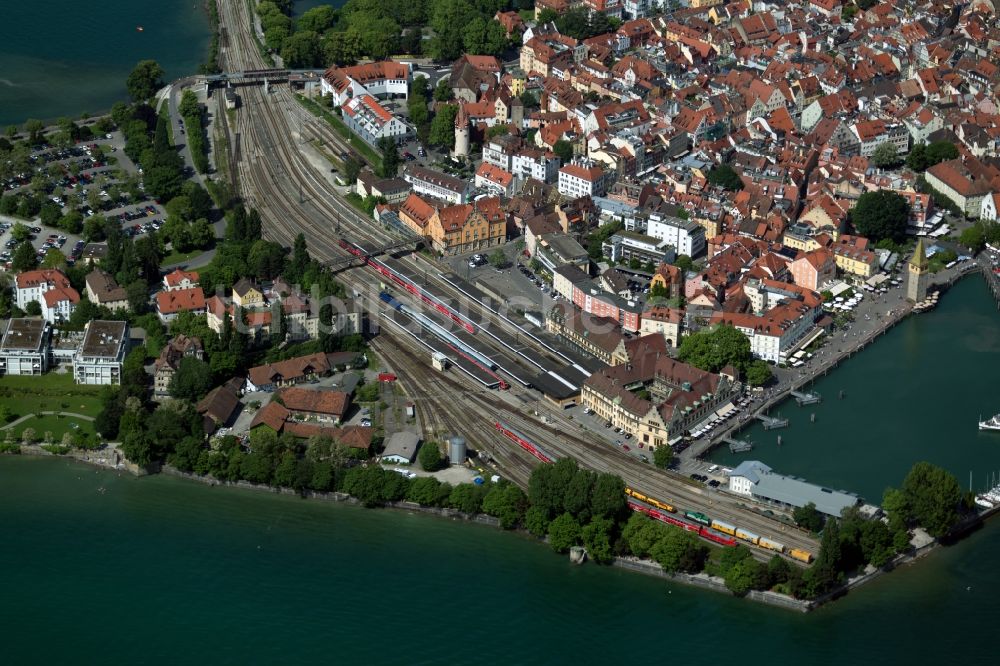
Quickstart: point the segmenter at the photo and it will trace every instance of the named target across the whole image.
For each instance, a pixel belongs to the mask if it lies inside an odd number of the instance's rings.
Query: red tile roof
[[[276,395],[288,410],[295,412],[308,412],[333,416],[338,418],[343,417],[349,406],[350,396],[346,392],[327,389],[310,389],[295,387],[281,389]]]
[[[22,272],[16,276],[15,282],[18,289],[23,289],[41,286],[43,284],[48,284],[50,288],[54,287],[71,288],[70,282],[67,276],[60,271],[53,269],[47,270],[35,270]]]
[[[192,271],[184,271],[178,268],[164,277],[165,284],[171,287],[174,287],[178,286],[186,279],[193,283],[197,283],[199,279],[199,273]]]
[[[188,311],[203,310],[207,304],[201,286],[192,288],[170,291],[161,291],[156,294],[157,308],[158,312],[165,315]]]

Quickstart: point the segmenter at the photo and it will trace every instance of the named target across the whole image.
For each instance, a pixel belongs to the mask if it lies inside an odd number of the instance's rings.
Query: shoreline
[[[166,464],[154,473],[126,462],[115,464],[107,460],[92,456],[90,451],[76,451],[63,455],[53,454],[35,445],[21,447],[21,455],[38,457],[65,458],[107,471],[128,472],[137,477],[148,476],[158,473],[208,486],[218,486],[327,502],[340,502],[362,507],[361,501],[346,493],[309,491],[305,492],[246,481],[224,481],[208,476],[185,472]],[[935,539],[911,551],[897,555],[882,568],[863,572],[847,580],[835,589],[814,599],[797,599],[789,595],[769,590],[750,590],[742,599],[774,607],[801,613],[811,612],[847,596],[851,592],[903,566],[915,563],[945,545],[940,539]],[[607,566],[740,598],[725,587],[724,580],[706,573],[667,572],[654,560],[616,556],[609,565],[594,564],[599,567]],[[458,522],[476,523],[500,529],[500,519],[484,514],[470,514],[451,508],[425,506],[404,500],[385,503],[381,508],[397,511],[414,512]],[[986,525],[987,521],[1000,512],[999,506],[975,514],[959,525],[948,539],[948,545],[959,542],[971,533]],[[521,535],[542,544],[546,543],[523,528],[504,531]],[[103,449],[112,452],[117,453],[116,449]]]

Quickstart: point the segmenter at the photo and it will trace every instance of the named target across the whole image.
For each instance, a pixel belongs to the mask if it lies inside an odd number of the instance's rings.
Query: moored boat
[[[1000,414],[998,414],[985,421],[979,421],[979,430],[995,430],[1000,431]]]

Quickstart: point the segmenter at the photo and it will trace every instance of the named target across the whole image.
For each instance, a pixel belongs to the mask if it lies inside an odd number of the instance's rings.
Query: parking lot
[[[78,257],[79,253],[76,248],[82,249],[84,243],[80,237],[72,234],[67,234],[61,230],[56,228],[35,225],[28,228],[31,232],[27,239],[35,249],[39,262],[44,258],[47,251],[52,248],[59,249],[69,258],[75,250]],[[3,247],[0,251],[0,264],[5,270],[9,270],[14,249],[18,243],[13,239],[11,231],[14,225],[14,220],[0,217],[0,243]]]
[[[102,135],[98,140],[63,148],[45,146],[31,152],[22,170],[0,184],[4,194],[16,203],[22,195],[35,197],[41,205],[40,214],[33,216],[34,222],[31,226],[42,226],[47,235],[51,226],[38,223],[43,219],[48,221],[76,213],[83,222],[97,215],[119,222],[126,235],[133,236],[158,229],[166,216],[163,207],[148,197],[143,190],[140,171],[123,152],[124,141],[119,132]],[[66,243],[73,234],[64,229],[51,229],[66,237]],[[8,244],[10,237],[1,241]]]
[[[485,249],[478,252],[447,257],[445,261],[454,273],[471,283],[480,282],[494,292],[505,297],[508,303],[522,308],[543,311],[549,308],[554,301],[558,301],[559,297],[552,294],[549,277],[531,270],[526,262],[527,258],[520,254],[517,242],[511,242],[501,247],[506,257],[506,263],[503,268],[498,268],[489,262],[489,257],[497,248]],[[475,254],[480,254],[482,258],[476,262]]]

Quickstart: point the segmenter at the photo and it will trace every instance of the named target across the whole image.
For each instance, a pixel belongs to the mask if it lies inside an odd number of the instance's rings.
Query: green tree
[[[564,512],[564,498],[570,485],[578,470],[577,462],[571,458],[561,458],[555,464],[538,466],[533,469],[529,481],[529,489],[528,494],[530,503],[545,512],[546,516],[550,518]]]
[[[566,487],[563,497],[563,506],[565,511],[576,517],[582,524],[590,519],[590,512],[592,492],[596,479],[596,474],[588,470],[582,470],[578,469]]]
[[[506,266],[508,262],[505,254],[502,248],[498,248],[489,254],[488,260],[491,265],[498,269]]]
[[[348,158],[344,161],[343,166],[344,177],[346,182],[351,185],[354,185],[362,168],[362,164],[357,159],[352,156],[348,156]]]
[[[892,488],[888,488],[884,491],[882,503],[882,508],[892,519],[900,521],[905,525],[913,519],[913,514],[909,504],[909,498],[906,492]]]
[[[32,317],[37,317],[42,315],[42,308],[40,302],[36,300],[33,300],[28,302],[25,306],[25,315]]]
[[[973,253],[977,253],[985,247],[986,239],[983,228],[978,224],[974,225],[962,231],[959,237],[960,244],[970,249]]]
[[[142,467],[149,465],[152,461],[152,449],[149,438],[140,428],[139,430],[128,433],[122,440],[120,449],[125,457],[133,463]]]
[[[667,469],[671,464],[673,457],[673,452],[670,446],[666,445],[660,445],[653,449],[653,461],[655,465],[661,469]]]
[[[746,369],[746,380],[752,386],[756,387],[763,386],[769,383],[773,376],[769,365],[763,360],[758,359],[749,363]]]
[[[825,520],[824,515],[817,510],[814,503],[810,502],[803,506],[793,509],[793,519],[797,525],[806,529],[814,533],[819,533],[823,528]]]
[[[425,471],[432,472],[441,468],[443,461],[443,457],[436,442],[431,441],[423,443],[418,458],[421,466]]]
[[[616,519],[624,514],[627,508],[626,497],[624,491],[625,485],[621,477],[611,473],[598,473],[592,487],[590,495],[590,514],[595,518],[607,518]]]
[[[407,499],[424,506],[436,506],[440,500],[440,495],[441,483],[435,477],[421,477],[412,480],[407,493]]]
[[[381,156],[381,160],[377,169],[378,175],[384,178],[392,178],[397,175],[400,159],[397,145],[393,139],[389,137],[381,137],[378,142],[378,146]]]
[[[914,171],[921,172],[925,171],[928,166],[926,151],[927,146],[923,143],[917,143],[911,150],[907,156],[905,163],[907,167]]]
[[[211,387],[211,369],[208,363],[195,357],[183,357],[180,362],[177,370],[171,379],[169,389],[171,396],[180,399],[188,400],[193,402],[198,400],[206,394]]]
[[[860,545],[865,561],[878,568],[885,566],[890,560],[894,554],[895,550],[893,546],[893,536],[886,524],[879,520],[864,520],[862,525]]]
[[[531,534],[537,537],[544,537],[547,533],[550,522],[545,512],[537,506],[530,506],[526,511],[524,520],[525,526]]]
[[[447,78],[443,78],[438,81],[433,93],[433,99],[437,102],[448,102],[454,99],[453,91]]]
[[[959,154],[958,148],[952,143],[947,141],[937,141],[928,145],[926,150],[927,168],[941,162],[958,158]]]
[[[781,584],[788,581],[791,570],[791,565],[783,558],[779,555],[775,554],[768,562],[767,567],[767,574],[769,579],[772,584]]]
[[[708,331],[702,331],[686,336],[680,346],[678,354],[679,359],[706,371],[717,372],[727,365],[731,365],[738,370],[745,370],[752,359],[749,339],[731,325],[719,325]]]
[[[572,547],[578,545],[581,537],[581,530],[580,526],[574,517],[568,513],[563,513],[552,521],[549,526],[549,542],[554,551],[561,553],[567,552]]]
[[[154,60],[142,60],[135,67],[129,75],[126,82],[126,88],[131,98],[136,102],[145,102],[154,96],[159,89],[163,87],[164,69]]]
[[[66,265],[66,257],[58,248],[50,248],[47,251],[40,265],[41,268],[48,269],[65,269]]]
[[[475,514],[480,512],[485,494],[485,487],[474,484],[468,483],[456,485],[453,489],[448,500],[449,505],[458,510],[470,514]]]
[[[894,144],[888,142],[884,142],[877,145],[871,156],[871,161],[876,167],[883,168],[889,168],[897,166],[901,162],[898,151]]]
[[[734,566],[726,573],[725,580],[726,587],[737,596],[745,596],[751,589],[767,589],[769,580],[767,567],[752,558],[745,558]]]
[[[612,541],[614,530],[614,521],[604,518],[596,518],[591,522],[582,528],[581,535],[583,543],[590,558],[596,562],[602,564],[610,563],[613,559]]]
[[[571,142],[561,139],[557,140],[553,146],[553,153],[560,158],[562,164],[568,164],[572,160],[574,152],[573,145]]]
[[[455,119],[458,111],[458,107],[454,105],[443,105],[438,107],[437,111],[431,123],[430,131],[428,141],[433,145],[444,147],[450,147],[454,145],[455,137]]]
[[[318,35],[314,32],[306,30],[294,33],[281,42],[281,57],[286,67],[295,68],[311,68],[322,62],[322,58]]]
[[[17,273],[34,269],[38,262],[35,250],[30,242],[25,241],[17,245],[12,256],[12,272]]]
[[[337,20],[337,12],[331,5],[320,5],[303,12],[296,22],[297,31],[311,31],[315,33],[320,34],[333,27]]]
[[[24,125],[24,130],[28,135],[28,142],[32,145],[40,144],[42,132],[44,129],[44,125],[41,120],[33,119],[28,119]]]
[[[512,529],[520,523],[527,507],[527,499],[522,491],[514,484],[502,482],[492,486],[483,499],[482,508],[485,513],[500,519],[500,524],[503,529]]]
[[[628,520],[622,533],[622,537],[632,554],[641,558],[649,556],[654,546],[664,535],[667,528],[639,513],[632,513]]]
[[[651,548],[650,555],[667,572],[685,571],[692,572],[701,570],[708,550],[697,542],[697,538],[689,532],[673,529],[666,529],[661,537]]]
[[[726,164],[722,164],[710,170],[707,176],[707,180],[711,184],[730,191],[738,191],[743,189],[744,185],[739,175],[733,168]]]
[[[875,242],[885,239],[889,239],[896,243],[902,243],[905,239],[907,221],[909,217],[909,205],[906,199],[897,193],[890,190],[878,190],[860,195],[851,213],[851,220],[858,233]]]
[[[918,462],[911,469],[904,480],[902,490],[906,496],[908,505],[914,518],[932,537],[943,537],[959,522],[962,491],[954,475],[941,468],[926,462]]]
[[[19,243],[21,243],[29,239],[31,232],[30,228],[26,225],[20,222],[16,222],[10,231],[11,237]]]

